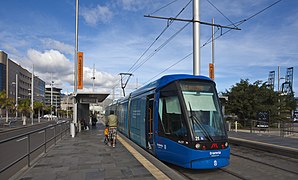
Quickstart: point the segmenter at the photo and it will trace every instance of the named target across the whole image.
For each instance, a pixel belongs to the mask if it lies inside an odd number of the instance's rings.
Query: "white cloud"
[[[73,55],[74,53],[74,47],[68,44],[66,44],[62,42],[52,39],[48,38],[40,40],[42,41],[42,42],[45,46],[45,48],[58,50],[59,51],[63,53],[69,54]]]
[[[69,83],[71,84],[73,80],[72,76],[73,70],[73,63],[70,62],[65,56],[65,55],[60,52],[56,50],[47,50],[43,52],[33,49],[29,49],[27,52],[27,56],[29,61],[34,64],[34,70],[35,74],[45,81],[46,84],[50,83],[51,79],[55,81],[55,86],[59,87],[63,86],[64,83]]]
[[[119,77],[117,76],[115,76],[105,72],[98,72],[96,69],[95,72],[94,89],[106,89],[106,88],[110,90],[119,83],[118,82]],[[93,69],[88,67],[84,67],[84,86],[87,88],[92,89],[93,83],[92,76],[93,78]]]
[[[48,84],[50,83],[51,79],[54,81],[54,86],[62,88],[65,90],[68,88],[69,84],[73,84],[73,64],[66,58],[64,54],[56,50],[47,50],[43,52],[40,52],[34,49],[29,49],[27,53],[28,58],[34,65],[34,73],[38,76]],[[96,92],[100,91],[101,92],[109,92],[113,87],[117,85],[118,81],[118,76],[114,76],[108,73],[104,72],[99,72],[95,70],[95,88]],[[88,67],[84,67],[84,88],[81,92],[92,92],[92,88],[93,82],[91,78],[93,75],[93,69]]]
[[[47,50],[43,52],[40,52],[34,49],[30,49],[27,51],[27,55],[28,57],[32,62],[38,71],[45,73],[59,73],[68,74],[72,72],[72,64],[63,54],[56,50]]]
[[[102,6],[98,5],[96,7],[92,8],[82,7],[82,8],[81,12],[80,12],[87,24],[92,25],[90,26],[94,26],[98,23],[101,22],[105,23],[110,21],[112,19],[113,15],[112,11],[106,6]]]
[[[139,1],[141,0],[119,0],[120,5],[124,10],[133,11],[137,11],[144,8],[146,5],[147,1],[145,0]]]

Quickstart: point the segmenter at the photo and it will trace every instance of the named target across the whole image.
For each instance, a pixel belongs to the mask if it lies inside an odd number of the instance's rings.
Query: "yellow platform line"
[[[156,179],[170,180],[170,178],[162,172],[155,166],[150,162],[143,156],[138,152],[124,140],[119,136],[117,136],[117,138],[128,151],[144,166]]]

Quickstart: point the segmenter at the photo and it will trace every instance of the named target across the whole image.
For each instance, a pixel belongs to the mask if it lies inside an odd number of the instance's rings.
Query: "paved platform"
[[[264,150],[278,154],[291,157],[296,158],[298,159],[298,138],[281,137],[279,136],[273,135],[269,133],[259,133],[239,132],[229,131],[228,134],[230,143],[259,149]]]
[[[105,145],[103,141],[103,135],[102,130],[94,130],[83,131],[74,138],[68,137],[62,140],[45,155],[32,167],[23,174],[21,175],[20,179],[44,180],[51,179],[67,179],[71,180],[96,179],[154,179],[154,176],[140,163],[128,152],[122,144],[118,142],[115,148]]]
[[[68,179],[73,180],[80,179],[168,179],[183,179],[183,177],[152,156],[123,136],[119,135],[118,143],[115,148],[106,145],[103,141],[103,132],[104,126],[98,122],[96,129],[95,127],[87,131],[83,131],[77,134],[75,138],[68,136],[58,143],[29,168],[24,169],[10,179],[17,179],[28,180],[41,179],[45,180]],[[260,133],[238,132],[228,131],[230,143],[261,149],[268,150],[278,154],[287,155],[291,157],[298,158],[298,138],[283,138],[275,135]]]
[[[130,143],[122,136],[120,135],[115,148],[106,145],[103,141],[103,132],[104,126],[98,123],[98,127],[78,133],[75,138],[67,137],[59,142],[34,164],[30,168],[19,173],[10,179],[35,180],[46,180],[67,179],[71,180],[98,179],[167,179],[181,179],[172,169],[172,171],[165,167],[163,163],[159,162],[152,156],[144,158],[141,153],[135,151],[133,147],[129,145]],[[153,164],[155,160],[160,165]]]

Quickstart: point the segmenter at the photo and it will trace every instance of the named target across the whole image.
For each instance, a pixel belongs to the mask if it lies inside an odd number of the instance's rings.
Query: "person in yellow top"
[[[104,128],[104,133],[105,137],[104,142],[106,144],[108,144],[109,136],[108,138],[109,132],[109,127],[107,124],[105,130]]]
[[[110,126],[109,127],[109,146],[111,146],[111,140],[112,142],[112,146],[115,147],[117,135],[117,129],[118,119],[116,115],[115,115],[113,110],[111,110],[109,115],[106,120],[106,125]]]

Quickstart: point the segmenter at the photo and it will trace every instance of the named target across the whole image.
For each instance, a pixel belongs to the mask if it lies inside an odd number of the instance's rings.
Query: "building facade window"
[[[5,90],[6,82],[6,65],[2,64],[0,64],[0,91],[4,91]]]

